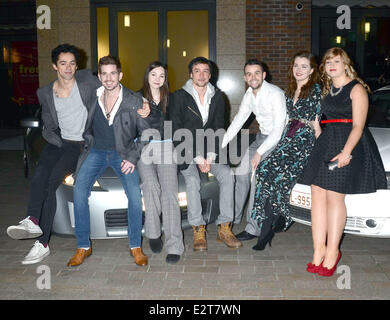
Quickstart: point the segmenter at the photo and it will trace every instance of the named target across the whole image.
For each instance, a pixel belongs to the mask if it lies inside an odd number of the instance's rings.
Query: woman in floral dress
[[[258,242],[252,249],[257,250],[263,250],[267,243],[271,243],[274,233],[273,225],[282,217],[284,231],[290,226],[291,222],[289,211],[289,201],[290,193],[298,178],[301,174],[305,166],[313,148],[315,140],[320,131],[319,124],[315,120],[319,118],[320,112],[321,89],[318,84],[319,78],[315,58],[311,53],[304,51],[296,54],[291,61],[288,73],[289,85],[286,94],[286,104],[289,117],[289,121],[282,135],[281,139],[271,154],[260,163],[256,170],[256,185],[254,205],[252,211],[252,216],[257,222],[261,230]]]

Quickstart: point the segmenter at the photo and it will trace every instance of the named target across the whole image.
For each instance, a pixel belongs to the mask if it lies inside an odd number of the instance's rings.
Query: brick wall
[[[287,84],[287,70],[290,59],[297,52],[301,50],[311,50],[311,0],[246,0],[246,58],[257,58],[265,62],[269,67],[273,83],[285,89]],[[300,12],[296,10],[296,4],[299,2],[303,4],[303,8]]]

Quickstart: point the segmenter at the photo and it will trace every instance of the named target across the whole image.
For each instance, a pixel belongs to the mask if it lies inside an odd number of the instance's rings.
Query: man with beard
[[[137,110],[142,108],[142,101],[140,97],[120,84],[122,78],[121,65],[117,58],[110,56],[99,59],[98,74],[103,86],[97,89],[94,109],[88,115],[85,134],[86,146],[77,166],[74,196],[75,231],[78,249],[68,263],[68,266],[76,266],[82,264],[85,258],[92,254],[90,239],[90,216],[88,200],[94,182],[107,167],[111,167],[119,178],[122,184],[128,199],[128,233],[130,253],[137,265],[146,266],[148,261],[141,248],[142,212],[141,195],[138,172],[135,166],[139,158],[143,143],[135,138],[142,136],[142,131],[150,127],[147,121],[140,116]]]
[[[280,139],[286,123],[286,105],[284,93],[280,88],[266,81],[265,64],[256,59],[252,59],[247,61],[244,67],[244,79],[249,86],[243,98],[238,112],[226,132],[223,139],[222,148],[224,148],[237,134],[253,111],[259,124],[260,131],[256,136],[256,140],[250,145],[235,172],[236,179],[235,190],[235,215],[234,224],[239,224],[242,218],[244,206],[250,189],[251,189],[247,210],[247,224],[245,230],[236,236],[238,240],[243,241],[252,239],[260,235],[260,231],[256,222],[251,217],[251,211],[253,206],[254,190],[254,181],[251,177],[261,160],[269,155]]]

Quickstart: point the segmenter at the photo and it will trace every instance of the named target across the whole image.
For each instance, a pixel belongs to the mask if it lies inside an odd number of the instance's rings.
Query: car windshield
[[[390,128],[390,87],[385,90],[378,90],[374,92],[370,98],[370,106],[367,121],[368,126],[383,127]]]

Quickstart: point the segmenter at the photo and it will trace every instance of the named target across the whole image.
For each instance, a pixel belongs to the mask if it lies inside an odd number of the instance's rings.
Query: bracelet
[[[349,159],[352,159],[352,155],[349,155]],[[344,151],[342,148],[341,153]]]

